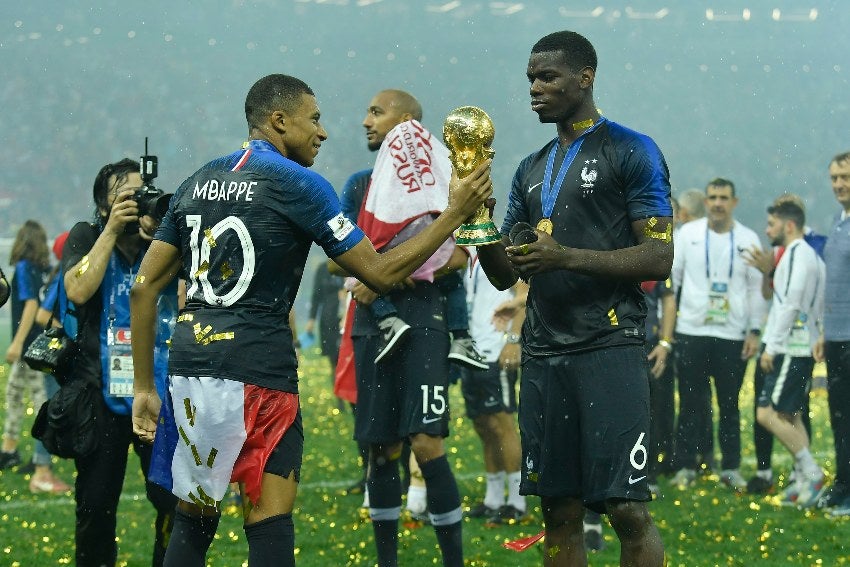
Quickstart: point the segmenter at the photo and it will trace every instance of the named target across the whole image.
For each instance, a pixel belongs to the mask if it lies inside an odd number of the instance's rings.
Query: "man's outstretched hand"
[[[132,414],[133,431],[144,443],[152,443],[154,439],[161,405],[161,401],[156,391],[145,393],[136,393],[134,396]]]

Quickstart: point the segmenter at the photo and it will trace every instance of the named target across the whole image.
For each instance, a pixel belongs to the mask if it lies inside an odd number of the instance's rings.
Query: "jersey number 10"
[[[254,275],[256,260],[253,243],[248,229],[238,217],[228,216],[201,233],[202,222],[201,215],[186,215],[187,226],[191,228],[190,242],[191,256],[191,269],[188,276],[190,284],[187,291],[187,297],[199,299],[195,297],[200,286],[203,301],[211,305],[228,307],[238,301],[246,292]],[[239,241],[243,259],[241,272],[231,290],[219,296],[209,280],[209,273],[214,268],[221,270],[232,251],[229,247],[217,246],[217,239],[228,230],[233,230]]]

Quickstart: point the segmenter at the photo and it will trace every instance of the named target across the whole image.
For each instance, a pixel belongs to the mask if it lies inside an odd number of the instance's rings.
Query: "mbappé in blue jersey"
[[[652,217],[671,217],[669,172],[661,151],[651,138],[603,118],[602,123],[586,136],[578,153],[566,173],[551,214],[554,239],[563,246],[591,250],[612,250],[635,246],[637,242],[632,230],[631,222]],[[526,318],[523,329],[523,351],[533,356],[545,356],[584,351],[621,344],[643,344],[646,306],[639,284],[609,277],[589,276],[565,270],[534,274],[531,279]],[[558,142],[557,138],[520,162],[514,177],[501,234],[507,236],[515,223],[522,221],[535,226],[544,216],[542,210],[542,189],[549,150]],[[558,171],[566,153],[566,148],[559,148],[554,164],[554,172]]]
[[[185,376],[212,376],[235,380],[277,390],[297,392],[297,361],[287,317],[296,295],[311,244],[316,241],[331,259],[353,248],[364,236],[361,230],[342,215],[335,191],[323,177],[281,155],[271,143],[252,139],[243,150],[211,161],[186,180],[175,194],[155,238],[178,247],[187,284],[187,301],[175,328],[170,356],[170,373]]]

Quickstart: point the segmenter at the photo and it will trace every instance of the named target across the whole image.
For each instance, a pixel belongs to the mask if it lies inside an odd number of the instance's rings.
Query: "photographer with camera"
[[[78,325],[76,340],[79,350],[74,367],[74,379],[94,381],[101,389],[99,416],[100,439],[93,453],[74,460],[78,475],[75,482],[76,520],[76,566],[114,566],[117,558],[116,513],[128,460],[128,448],[131,444],[139,457],[149,499],[157,511],[152,565],[161,566],[172,526],[176,497],[147,479],[152,448],[133,435],[131,417],[133,394],[130,334],[129,292],[161,217],[157,218],[156,201],[169,198],[150,184],[157,171],[154,156],[143,156],[141,163],[128,159],[105,165],[98,173],[93,186],[95,209],[94,222],[79,222],[71,230],[65,245],[62,266],[63,280],[68,299],[75,305]],[[168,352],[167,345],[177,306],[177,280],[166,286],[158,299],[158,328],[154,351],[156,385],[164,396]],[[121,360],[121,370],[113,370],[113,360]]]

